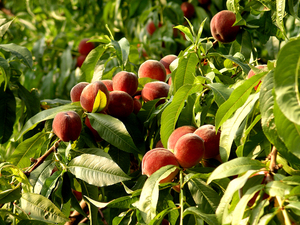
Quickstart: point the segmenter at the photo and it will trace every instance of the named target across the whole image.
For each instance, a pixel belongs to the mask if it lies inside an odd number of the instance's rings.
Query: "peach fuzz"
[[[139,78],[143,78],[147,77],[152,79],[165,82],[166,80],[166,70],[163,64],[159,61],[155,60],[149,60],[151,59],[144,61],[140,66],[138,70],[138,76]]]
[[[176,143],[179,138],[184,135],[189,133],[193,133],[197,128],[193,126],[189,125],[185,125],[177,128],[172,132],[168,139],[167,146],[168,149],[174,149]]]
[[[74,85],[70,92],[70,97],[72,102],[75,102],[80,101],[80,98],[82,91],[84,88],[85,87],[90,83],[86,82],[79,82],[81,83],[76,83],[78,84]]]
[[[236,19],[236,16],[234,12],[227,10],[222,10],[213,16],[210,23],[210,27],[212,36],[218,41],[222,43],[229,43],[235,40],[240,28],[239,26],[231,26],[235,23]]]
[[[193,133],[189,133],[180,137],[176,143],[174,149],[174,154],[181,167],[186,168],[190,168],[198,164],[201,160],[205,151],[204,142],[199,136]]]
[[[130,115],[133,112],[134,108],[134,103],[133,99],[127,92],[121,91],[112,91],[109,93],[109,97],[110,101],[108,105],[107,112],[110,115],[117,118],[126,117]]]
[[[203,139],[205,147],[205,152],[203,156],[204,159],[214,158],[218,156],[219,154],[219,147],[221,131],[219,129],[217,133],[215,127],[216,126],[209,124],[205,124],[196,129],[194,133],[198,135],[199,137]]]
[[[170,151],[164,148],[155,148],[151,150],[150,150],[143,156],[142,163],[142,174],[144,174],[148,176],[148,177],[161,168],[161,167],[169,165],[174,165],[179,167],[179,164],[174,154]],[[173,172],[167,177],[161,180],[160,183],[164,183],[171,182],[175,177],[178,174],[179,170],[177,169]]]
[[[107,103],[104,109],[100,110],[102,112],[106,110],[109,103],[109,92],[107,88],[103,82],[101,81],[94,81],[85,87],[82,91],[80,98],[80,103],[83,109],[84,109],[89,112],[92,112],[93,110],[94,102],[99,90],[103,92],[106,96],[107,99]]]
[[[169,67],[172,62],[176,59],[177,59],[177,56],[172,54],[168,55],[167,55],[162,58],[161,59],[160,61],[164,66],[166,70],[166,73],[167,75],[171,73],[171,71]]]
[[[65,142],[73,141],[77,140],[81,132],[82,126],[81,118],[77,112],[73,111],[67,111],[63,112],[60,112],[56,114],[52,123],[52,127],[53,131],[56,135],[60,139]]]
[[[112,78],[113,86],[113,90],[118,91],[122,91],[126,92],[130,95],[132,96],[136,93],[138,86],[138,78],[134,73],[125,71],[120,71]]]
[[[141,92],[142,99],[146,102],[149,101],[160,98],[164,97],[168,97],[169,90],[170,86],[166,83],[161,81],[154,81],[145,84]]]

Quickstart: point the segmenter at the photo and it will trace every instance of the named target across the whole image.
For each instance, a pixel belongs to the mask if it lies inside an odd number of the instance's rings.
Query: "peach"
[[[138,86],[138,78],[134,73],[125,71],[121,71],[116,74],[115,75],[112,79],[113,85],[113,90],[119,91],[123,91],[128,93],[128,94],[132,96],[136,93]]]
[[[189,133],[193,133],[196,129],[196,127],[189,125],[185,125],[183,126],[177,127],[171,134],[168,139],[167,146],[168,149],[174,149],[176,143],[179,138],[184,135]]]
[[[100,136],[98,132],[93,128],[88,117],[86,117],[85,120],[85,124],[90,130],[91,131],[96,142],[99,142],[103,140]]]
[[[78,52],[82,55],[88,55],[89,52],[95,48],[95,47],[94,43],[90,42],[86,42],[90,39],[87,38],[85,38],[81,40],[78,46]]]
[[[202,5],[206,5],[210,3],[212,1],[210,0],[198,0],[199,4]]]
[[[181,6],[181,10],[182,10],[185,17],[189,19],[192,18],[193,14],[194,16],[195,10],[193,4],[192,4],[189,2],[182,2]]]
[[[101,81],[94,81],[88,85],[83,89],[80,97],[80,101],[82,108],[89,112],[102,112],[106,110],[109,103],[109,92],[107,88],[103,82]],[[94,109],[94,104],[99,104],[99,102],[95,102],[96,97],[99,91],[101,91],[105,94],[106,98],[106,105],[105,103],[104,107],[101,107]]]
[[[144,61],[140,66],[138,70],[138,77],[141,78],[147,77],[153,79],[164,82],[166,79],[166,70],[164,66],[160,61],[154,60],[149,59],[149,60]]]
[[[203,157],[203,159],[215,158],[218,154],[219,156],[219,148],[220,136],[221,132],[219,129],[217,133],[215,127],[216,126],[209,124],[205,124],[196,129],[194,132],[196,134],[201,138],[203,139],[205,147],[205,151]]]
[[[60,112],[56,114],[52,123],[53,132],[55,133],[58,138],[65,142],[73,141],[77,140],[81,132],[82,126],[81,118],[77,112],[73,111],[66,111],[64,112]]]
[[[204,143],[204,141],[199,136],[194,133],[189,133],[180,137],[177,141],[174,148],[174,154],[181,167],[186,168],[190,168],[198,164],[202,158],[205,150]]]
[[[105,80],[101,80],[105,85],[107,87],[108,91],[113,91],[113,84],[112,80],[106,79]]]
[[[170,74],[171,72],[170,68],[169,67],[172,62],[176,59],[177,59],[177,56],[172,54],[168,55],[167,55],[163,57],[160,61],[164,66],[166,70],[166,75]]]
[[[267,65],[265,64],[261,64],[263,65],[259,65],[255,66],[256,68],[264,70],[267,69]],[[247,80],[248,79],[255,75],[255,72],[251,69],[248,74],[247,76]],[[261,81],[259,81],[259,82],[254,88],[256,91],[259,85],[260,85]]]
[[[164,147],[161,140],[160,140],[156,143],[155,148],[164,148]]]
[[[112,116],[117,118],[126,117],[130,115],[133,112],[134,108],[134,102],[132,96],[130,96],[127,92],[121,91],[112,91],[109,93],[109,97],[110,101],[108,105],[107,113]]]
[[[235,23],[236,19],[236,16],[234,12],[227,10],[223,10],[215,14],[211,20],[210,27],[212,35],[215,39],[216,40],[222,43],[229,43],[235,40],[240,28],[239,26],[231,26]]]
[[[76,60],[77,60],[76,66],[79,67],[81,67],[86,58],[86,55],[79,55]]]
[[[133,98],[134,106],[134,111],[133,109],[134,114],[137,114],[140,110],[142,108],[142,104],[139,99],[135,98]]]
[[[153,21],[150,21],[146,26],[146,28],[147,32],[151,35],[154,35],[152,34],[156,31],[157,27]],[[158,27],[161,27],[162,26],[161,22],[159,22]]]
[[[90,83],[87,82],[79,82],[81,83],[76,83],[78,84],[74,85],[70,92],[70,97],[72,102],[75,102],[80,101],[80,97],[83,89],[85,87]]]
[[[164,97],[168,97],[169,90],[170,86],[166,83],[161,81],[154,81],[145,84],[141,92],[142,99],[146,102],[149,101],[160,98]]]
[[[144,174],[148,176],[148,177],[161,168],[161,167],[169,165],[174,165],[178,167],[179,167],[179,164],[174,154],[170,151],[164,148],[155,148],[151,150],[150,150],[143,156],[142,163],[142,174]],[[177,169],[173,172],[167,177],[161,180],[160,183],[164,183],[171,182],[175,177],[178,174],[179,170]]]

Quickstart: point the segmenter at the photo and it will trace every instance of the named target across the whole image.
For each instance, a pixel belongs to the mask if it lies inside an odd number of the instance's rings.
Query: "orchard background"
[[[185,12],[181,9],[182,0],[81,0],[51,1],[9,0],[0,2],[0,35],[2,39],[0,48],[0,224],[182,224],[186,225],[247,224],[299,224],[300,218],[300,107],[298,86],[300,67],[300,6],[298,0],[239,0],[189,0],[192,8]],[[108,97],[99,92],[92,111],[85,110],[79,101],[71,102],[70,90],[78,83],[111,80],[119,71],[133,72],[138,78],[137,97],[146,85],[157,80],[138,76],[140,65],[148,60],[159,60],[170,54],[178,56],[170,65],[171,73],[167,75],[164,84],[171,78],[166,96],[147,101],[140,97],[141,109],[123,117],[97,111],[104,108]],[[172,165],[163,166],[150,176],[143,174],[142,167],[143,156],[159,143],[166,148],[170,136],[175,129],[186,125],[198,128],[207,124],[213,125],[220,133],[218,156],[201,160],[189,168]],[[227,9],[235,14],[235,26],[240,26],[235,40],[225,43],[215,40],[211,31],[210,23],[215,14]],[[68,133],[80,128],[77,140],[65,140],[53,131],[52,123],[57,113],[71,111],[79,115],[81,123]],[[78,47],[81,41],[86,38],[93,44],[92,50],[82,55]],[[175,171],[179,173],[169,182],[160,182]],[[87,117],[96,134],[85,123]],[[256,74],[248,79],[248,73],[252,70]],[[257,65],[265,65],[263,69],[257,69]],[[160,162],[154,159],[153,165]],[[152,28],[147,26],[152,22]]]

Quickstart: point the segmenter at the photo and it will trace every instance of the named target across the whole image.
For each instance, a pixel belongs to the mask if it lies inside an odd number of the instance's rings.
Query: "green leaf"
[[[102,56],[107,49],[107,47],[102,45],[99,45],[99,46],[92,50],[87,56],[84,62],[81,67],[81,75],[80,73],[81,78],[80,81],[84,81],[91,82],[93,78],[94,70],[95,72],[95,67],[98,61]]]
[[[239,86],[235,89],[234,89],[229,98],[229,99],[220,106],[216,114],[215,125],[217,130],[218,129],[219,129],[222,124],[228,119],[232,116],[232,114],[246,102],[250,94],[259,81],[266,73],[263,72],[254,76],[253,76],[249,79],[245,80],[244,83]]]
[[[112,200],[108,202],[100,202],[92,199],[88,197],[86,197],[92,204],[101,209],[102,208],[106,208],[104,207],[110,208],[114,208],[125,209],[132,208],[132,203],[133,203],[137,202],[139,198],[137,197],[127,196],[123,196]]]
[[[117,41],[112,40],[111,43],[115,49],[116,51],[117,58],[119,62],[120,67],[121,67],[123,71],[128,61],[129,52],[130,48],[130,45],[127,39],[125,37],[123,38],[117,42]]]
[[[220,83],[212,83],[207,85],[210,87],[214,94],[215,98],[215,100],[218,106],[222,105],[225,101],[227,101],[231,94],[233,90],[232,88],[228,88],[228,85],[227,85]]]
[[[189,214],[191,214],[202,219],[204,221],[209,225],[217,225],[218,223],[218,221],[215,214],[208,214],[204,212],[202,212],[199,208],[195,207],[188,207],[188,208],[184,210],[184,214],[183,215],[184,217]]]
[[[11,24],[13,21],[13,20],[10,21],[4,24],[1,24],[0,31],[0,37],[3,37],[6,32],[9,28]]]
[[[94,101],[93,108],[92,112],[94,113],[95,112],[99,112],[101,111],[106,107],[107,103],[107,98],[105,93],[100,90],[98,90],[98,92]]]
[[[263,200],[257,204],[253,209],[252,207],[249,223],[253,225],[257,225],[261,216],[263,215],[264,208],[269,204],[269,200],[267,199],[265,199]]]
[[[280,181],[272,181],[268,183],[267,183],[265,187],[265,192],[269,195],[273,197],[277,197],[276,196],[284,198],[290,193],[293,187],[287,184]]]
[[[104,114],[100,113],[88,113],[88,116],[90,120],[90,122],[93,128],[97,131],[101,138],[102,138],[111,144],[120,149],[127,152],[132,153],[137,153],[141,151],[135,146],[135,145],[133,141],[124,124],[118,119],[109,115]]]
[[[0,113],[1,117],[0,122],[0,144],[3,144],[9,140],[13,132],[13,128],[16,118],[16,101],[14,95],[11,90],[7,88],[8,89],[4,90],[4,83],[2,83],[0,87]]]
[[[43,132],[39,132],[41,133],[38,133],[32,137],[27,139],[19,144],[12,154],[9,158],[8,161],[17,166],[20,168],[25,168],[29,166],[30,166],[31,162],[30,163],[30,158],[33,158],[36,154],[37,151],[45,141],[45,133]]]
[[[242,106],[238,109],[236,111],[232,117],[224,122],[221,129],[222,130],[220,140],[220,151],[221,157],[223,161],[227,161],[228,158],[231,152],[231,147],[237,132],[241,124],[244,120],[250,113],[258,100],[259,96],[259,93],[255,93],[257,94],[250,95],[243,106]],[[227,153],[225,158],[224,154],[223,149]]]
[[[192,41],[190,42],[194,43],[194,38],[189,28],[182,25],[179,25],[174,27],[176,29],[178,29],[184,33],[187,38],[187,40]]]
[[[163,167],[162,167],[151,175],[146,181],[143,187],[138,204],[138,209],[139,209],[143,219],[146,224],[148,224],[156,215],[156,210],[158,201],[159,193],[159,184],[160,180],[164,179],[178,168],[173,165],[168,165]]]
[[[163,146],[167,146],[167,141],[171,133],[172,133],[176,126],[177,121],[182,110],[185,104],[186,99],[192,94],[198,92],[202,90],[202,86],[201,84],[195,85],[187,84],[183,86],[175,93],[175,94],[170,105],[169,104],[162,113],[161,120],[161,133],[160,133]]]
[[[72,110],[76,111],[82,109],[81,106],[79,106],[75,104],[65,104],[67,105],[60,106],[42,111],[37,114],[28,120],[25,124],[21,130],[17,139],[18,140],[23,134],[32,129],[39,123],[43,121],[49,120],[54,118],[57,113],[60,112]]]
[[[245,172],[249,170],[258,170],[262,168],[265,168],[266,166],[265,164],[257,160],[252,160],[251,158],[245,157],[239,157],[223,163],[214,170],[207,181],[208,185],[212,180],[219,179],[221,179],[227,177],[237,175]]]
[[[21,207],[30,217],[37,220],[46,221],[50,223],[64,223],[70,220],[61,212],[57,206],[48,199],[43,196],[37,194],[31,193],[23,193],[21,199],[20,198]]]
[[[229,214],[228,209],[229,211],[229,205],[235,192],[242,188],[244,186],[248,179],[256,170],[247,170],[247,171],[243,176],[233,179],[229,184],[224,194],[221,199],[220,203],[216,211],[216,216],[220,224],[229,224],[231,221],[231,216],[230,218],[228,214]]]
[[[300,47],[300,39],[295,39],[285,44],[281,49],[278,55],[278,59],[276,64],[274,76],[274,82],[276,98],[276,101],[279,107],[282,112],[289,120],[298,125],[300,125],[300,105],[298,85],[298,80],[300,68],[300,52],[296,50]]]
[[[3,204],[11,202],[17,200],[21,198],[21,188],[19,184],[18,186],[14,187],[15,188],[5,190],[0,192],[0,204]]]
[[[199,62],[196,54],[194,53],[190,53],[192,54],[188,54],[185,56],[179,57],[178,67],[177,68],[172,75],[172,82],[174,90],[174,93],[181,87],[186,84],[192,84],[194,83],[195,75],[195,70],[196,66],[198,63]]]
[[[285,8],[286,1],[284,0],[276,0],[276,21],[277,25],[284,34],[285,35],[286,35],[285,32],[286,34],[285,27],[285,23],[284,18],[286,13]]]
[[[2,49],[7,52],[9,52],[14,55],[21,60],[22,60],[25,65],[31,69],[33,64],[32,55],[30,51],[25,47],[21,46],[18,45],[13,43],[8,43],[10,44],[0,44],[0,49]]]
[[[83,154],[77,157],[76,157],[69,162],[68,168],[72,174],[74,174],[77,178],[81,179],[89,184],[97,186],[107,186],[115,184],[123,181],[130,180],[130,177],[124,173],[116,163],[112,160],[105,157],[88,154]]]

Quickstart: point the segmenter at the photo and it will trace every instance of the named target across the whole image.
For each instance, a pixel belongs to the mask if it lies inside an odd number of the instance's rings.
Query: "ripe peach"
[[[113,90],[122,91],[126,92],[130,95],[132,96],[136,93],[138,86],[138,78],[134,73],[125,71],[121,71],[116,74],[115,75],[112,79],[113,85]]]
[[[142,107],[142,104],[139,99],[135,98],[133,98],[134,106],[134,110],[132,111],[136,114],[139,112]]]
[[[85,87],[90,83],[86,82],[79,82],[81,83],[76,83],[78,84],[74,85],[70,92],[70,97],[72,102],[75,102],[80,101],[80,96],[84,87]]]
[[[77,60],[77,64],[76,65],[77,67],[81,67],[86,58],[86,55],[79,55],[76,60]]]
[[[102,112],[106,110],[109,103],[109,92],[107,88],[103,82],[101,81],[94,81],[88,85],[83,89],[80,97],[80,101],[82,108],[89,112],[92,112],[96,96],[97,96],[98,92],[98,91],[102,91],[106,96],[106,105],[103,109],[99,109],[94,112]]]
[[[178,162],[174,154],[170,151],[164,148],[155,148],[151,150],[150,150],[143,156],[142,163],[142,174],[144,174],[148,176],[148,177],[162,167],[168,165],[172,165],[179,166]],[[177,169],[173,172],[167,177],[160,181],[160,183],[164,183],[172,181],[178,173],[180,171]]]
[[[105,80],[101,80],[107,88],[109,92],[110,91],[113,91],[113,84],[112,80],[106,79]]]
[[[197,135],[193,133],[189,133],[180,137],[177,141],[174,148],[174,154],[181,167],[186,168],[190,168],[198,164],[202,158],[204,153],[205,148],[204,145],[204,141]]]
[[[156,26],[154,22],[152,21],[150,21],[146,26],[146,28],[147,32],[151,35],[155,32],[157,27]],[[162,26],[161,22],[159,22],[158,27],[161,27]]]
[[[192,4],[189,2],[183,2],[181,5],[181,10],[182,10],[185,17],[189,19],[192,18],[193,14],[194,16],[195,10],[193,4]]]
[[[118,118],[130,116],[129,115],[133,112],[134,108],[134,102],[132,96],[130,96],[127,92],[121,91],[111,91],[109,94],[110,101],[108,105],[107,113],[110,115]]]
[[[210,25],[212,35],[215,39],[216,40],[223,43],[227,43],[231,42],[235,40],[240,28],[239,26],[231,26],[234,24],[236,20],[236,16],[234,12],[227,10],[222,10],[213,16]]]
[[[211,0],[198,0],[199,4],[201,5],[205,5],[211,2],[209,1]]]
[[[140,78],[149,77],[149,78],[157,80],[162,81],[164,82],[166,79],[166,70],[164,66],[160,61],[154,60],[145,60],[140,66],[138,70],[138,77]]]
[[[74,111],[64,111],[66,112],[61,112],[57,113],[53,120],[52,125],[53,131],[56,135],[58,137],[63,141],[65,142],[74,141],[78,138],[81,132],[82,126],[81,117]]]
[[[169,67],[172,62],[176,59],[177,59],[177,56],[172,54],[168,55],[167,55],[163,57],[160,61],[164,66],[166,70],[166,75],[170,74],[171,72]]]
[[[85,124],[91,131],[93,135],[96,142],[99,142],[103,140],[100,136],[98,132],[93,128],[88,117],[86,117],[85,120]]]
[[[86,42],[90,39],[86,38],[82,40],[81,40],[78,46],[78,52],[82,55],[88,55],[89,52],[95,48],[95,47],[94,43],[90,42]]]
[[[146,83],[143,88],[141,94],[142,98],[145,102],[160,98],[169,96],[168,95],[170,86],[166,83],[161,81],[155,81],[147,83]],[[164,102],[164,101],[165,100],[161,101]]]
[[[263,65],[259,65],[255,66],[256,68],[264,70],[265,69],[267,69],[267,65],[265,64],[261,64]],[[248,74],[247,76],[247,80],[248,79],[255,75],[255,72],[251,69]],[[256,91],[259,85],[260,85],[261,81],[259,81],[259,82],[254,88]]]
[[[192,133],[197,129],[193,126],[189,125],[184,125],[186,126],[181,126],[176,128],[171,134],[168,139],[167,146],[168,149],[174,149],[176,143],[179,138],[184,135],[188,133]]]
[[[160,140],[156,143],[155,148],[164,148],[164,147],[161,140]]]
[[[203,157],[203,159],[215,158],[218,154],[219,156],[219,148],[220,136],[221,132],[219,129],[217,133],[215,127],[216,126],[209,124],[205,124],[196,129],[194,132],[196,134],[203,139],[205,147],[205,151]]]

